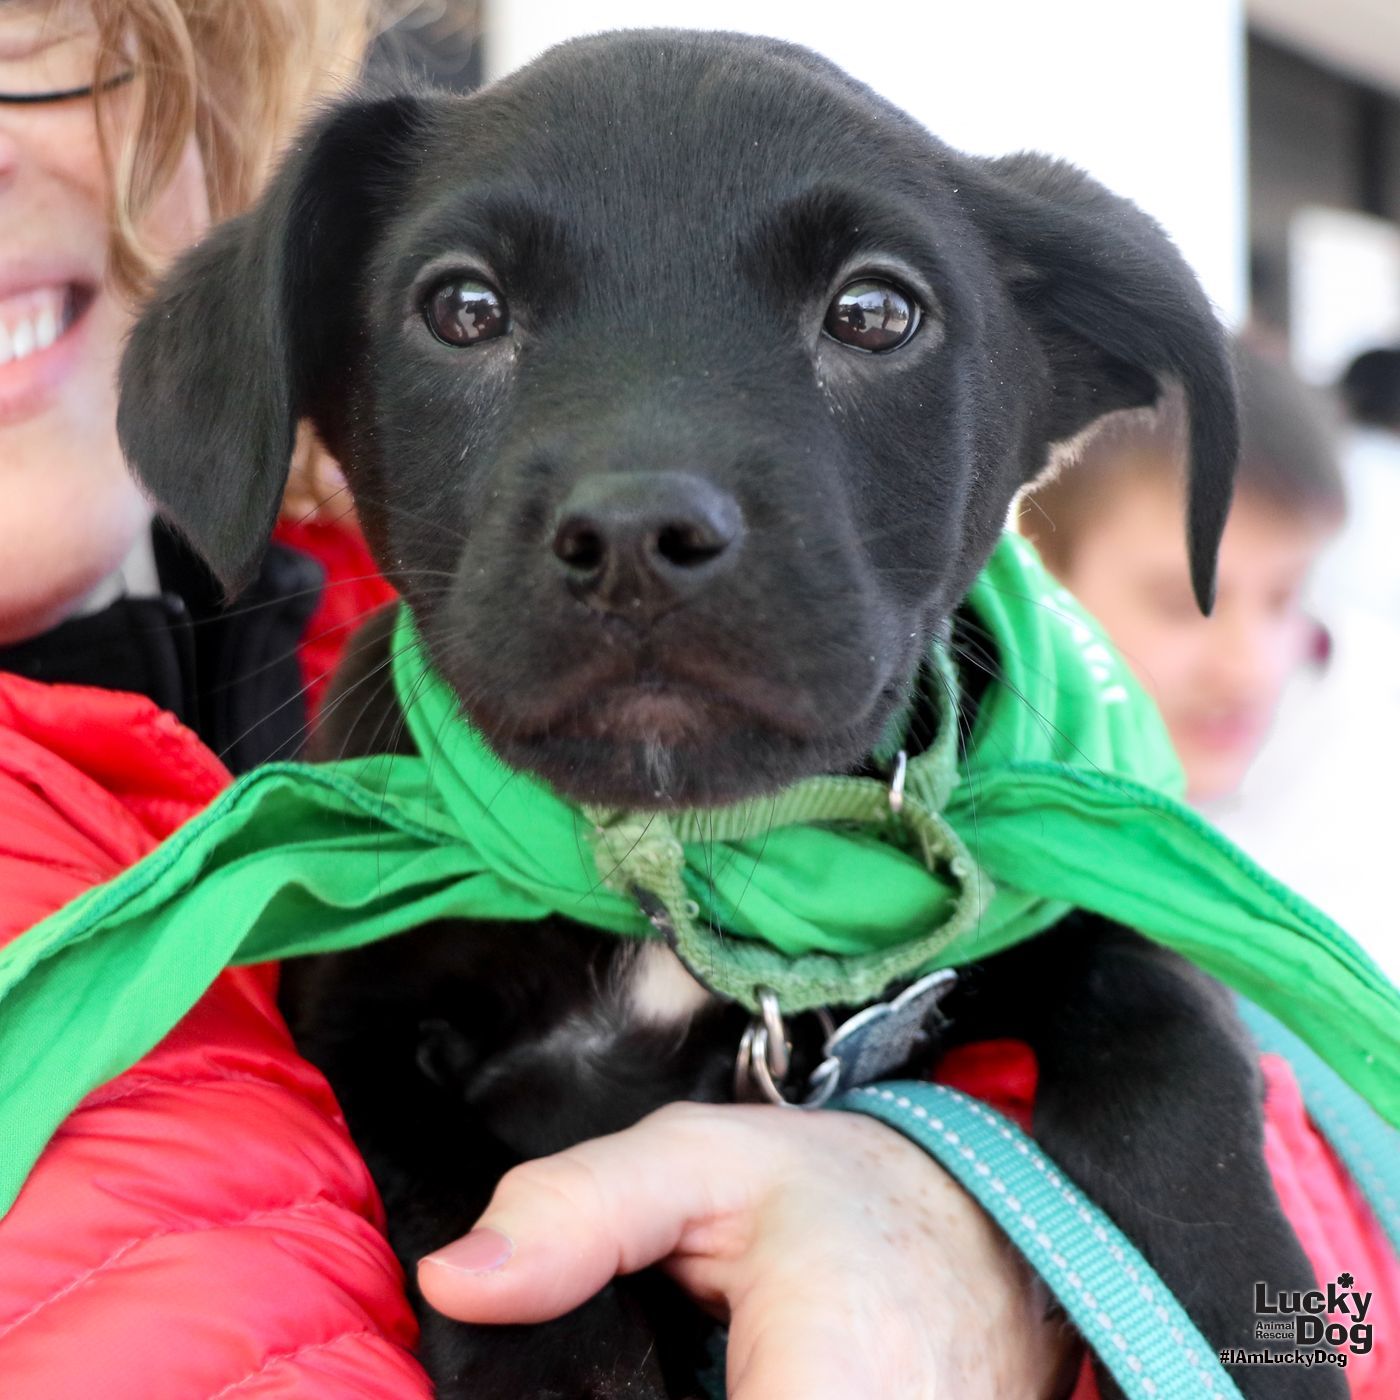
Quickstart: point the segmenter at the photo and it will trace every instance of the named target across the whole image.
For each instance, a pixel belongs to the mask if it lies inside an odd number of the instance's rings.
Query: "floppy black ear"
[[[1214,598],[1216,557],[1231,498],[1241,434],[1228,341],[1197,279],[1159,225],[1137,207],[1111,193],[1072,166],[1039,155],[1021,154],[974,164],[967,208],[1004,253],[1013,296],[1046,349],[1053,379],[1052,439],[1065,442],[1111,410],[1154,405],[1169,381],[1181,385],[1189,414],[1188,545],[1193,588],[1202,612],[1209,612]]]
[[[351,343],[358,278],[376,216],[404,165],[405,147],[422,118],[422,103],[412,97],[352,101],[325,115],[306,132],[256,207],[222,226],[180,260],[162,284],[133,329],[121,366],[117,429],[130,466],[162,512],[190,541],[232,596],[251,580],[275,522],[288,472],[298,421],[307,414],[333,356],[343,363]]]

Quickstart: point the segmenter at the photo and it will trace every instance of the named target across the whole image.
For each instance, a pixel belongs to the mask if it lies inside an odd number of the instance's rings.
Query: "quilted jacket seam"
[[[230,1068],[214,1073],[190,1075],[163,1075],[144,1066],[130,1072],[136,1076],[135,1082],[117,1087],[116,1082],[96,1090],[81,1102],[55,1136],[61,1136],[78,1113],[101,1109],[148,1094],[159,1093],[168,1089],[211,1087],[226,1084],[250,1084],[294,1095],[314,1109],[316,1104],[308,1099],[298,1084],[253,1071]]]
[[[114,1268],[121,1260],[144,1244],[178,1235],[194,1234],[213,1229],[240,1229],[271,1216],[294,1213],[318,1206],[329,1206],[338,1211],[354,1211],[349,1207],[320,1194],[264,1207],[231,1219],[190,1220],[177,1225],[158,1228],[128,1239],[102,1259],[44,1298],[33,1304],[25,1313],[0,1326],[0,1342],[48,1307],[62,1300],[104,1271]]]
[[[365,1338],[388,1343],[382,1335],[369,1328],[346,1330],[331,1337],[298,1346],[290,1350],[270,1355],[258,1366],[239,1379],[230,1383],[208,1397],[208,1400],[219,1400],[255,1380],[259,1376],[274,1366],[288,1363],[310,1352],[327,1349],[349,1340]]]

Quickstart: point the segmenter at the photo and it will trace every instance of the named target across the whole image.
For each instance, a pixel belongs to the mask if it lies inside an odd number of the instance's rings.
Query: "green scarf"
[[[139,864],[80,898],[0,950],[0,1207],[6,1210],[52,1132],[85,1094],[133,1064],[181,1018],[225,966],[354,947],[444,917],[522,921],[558,913],[623,936],[669,936],[683,960],[715,990],[752,1007],[758,985],[774,986],[785,1010],[872,1000],[901,977],[986,956],[1043,930],[1076,906],[1100,912],[1174,948],[1278,1017],[1318,1051],[1392,1123],[1400,1123],[1400,994],[1342,930],[1262,871],[1172,796],[1182,780],[1159,717],[1090,619],[1044,571],[1027,543],[1006,535],[967,600],[996,655],[997,670],[960,757],[952,664],[939,655],[928,673],[942,717],[934,747],[909,762],[903,811],[893,813],[887,783],[832,775],[722,809],[661,815],[578,809],[532,777],[506,769],[458,713],[453,692],[428,669],[405,611],[395,641],[394,682],[420,757],[269,766],[245,777]]]

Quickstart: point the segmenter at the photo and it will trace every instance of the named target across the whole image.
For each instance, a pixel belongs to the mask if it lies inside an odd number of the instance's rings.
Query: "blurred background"
[[[1293,581],[1275,587],[1251,561],[1252,537],[1231,547],[1258,579],[1254,621],[1222,595],[1224,614],[1209,621],[1220,657],[1188,680],[1210,742],[1241,747],[1244,760],[1229,784],[1198,784],[1187,760],[1193,798],[1258,860],[1336,917],[1400,978],[1400,927],[1390,870],[1400,829],[1400,539],[1400,354],[1369,363],[1365,394],[1343,400],[1336,387],[1360,352],[1400,345],[1400,2],[1386,0],[1181,0],[1169,7],[1123,4],[1121,0],[986,0],[982,5],[822,0],[434,0],[413,7],[382,42],[374,64],[382,75],[418,74],[465,90],[508,72],[563,37],[610,28],[667,24],[776,34],[819,49],[917,116],[949,144],[985,155],[1032,147],[1072,160],[1148,210],[1167,228],[1250,353],[1298,376],[1276,381],[1256,406],[1261,447],[1307,439],[1301,472],[1326,475],[1330,453],[1346,491],[1347,511],[1314,509],[1315,528]],[[1109,622],[1110,606],[1097,610],[1169,718],[1170,660]],[[1299,642],[1282,665],[1276,639],[1297,614]],[[1279,529],[1310,517],[1283,509]],[[1293,402],[1278,414],[1280,383]]]

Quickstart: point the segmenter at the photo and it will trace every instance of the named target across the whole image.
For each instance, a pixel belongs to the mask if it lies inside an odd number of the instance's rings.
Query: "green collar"
[[[629,937],[653,937],[664,927],[684,960],[716,991],[753,1007],[758,985],[776,987],[784,1009],[875,1000],[897,979],[986,956],[1043,930],[1075,906],[1097,911],[1172,947],[1273,1013],[1307,1041],[1394,1124],[1400,1119],[1400,994],[1338,927],[1257,867],[1176,799],[1182,781],[1160,720],[1094,624],[1048,576],[1024,541],[1006,535],[970,594],[967,607],[995,650],[998,671],[959,756],[954,672],[946,657],[934,657],[945,719],[933,748],[909,762],[903,811],[892,814],[887,784],[863,777],[816,777],[775,795],[712,811],[643,815],[575,808],[530,775],[508,771],[465,722],[448,687],[428,671],[404,616],[394,679],[422,758],[362,759],[321,766],[272,765],[247,776],[137,866],[80,898],[0,951],[0,1209],[6,1208],[47,1138],[82,1096],[132,1064],[171,1028],[225,966],[356,946],[444,917],[521,921],[557,913]]]

